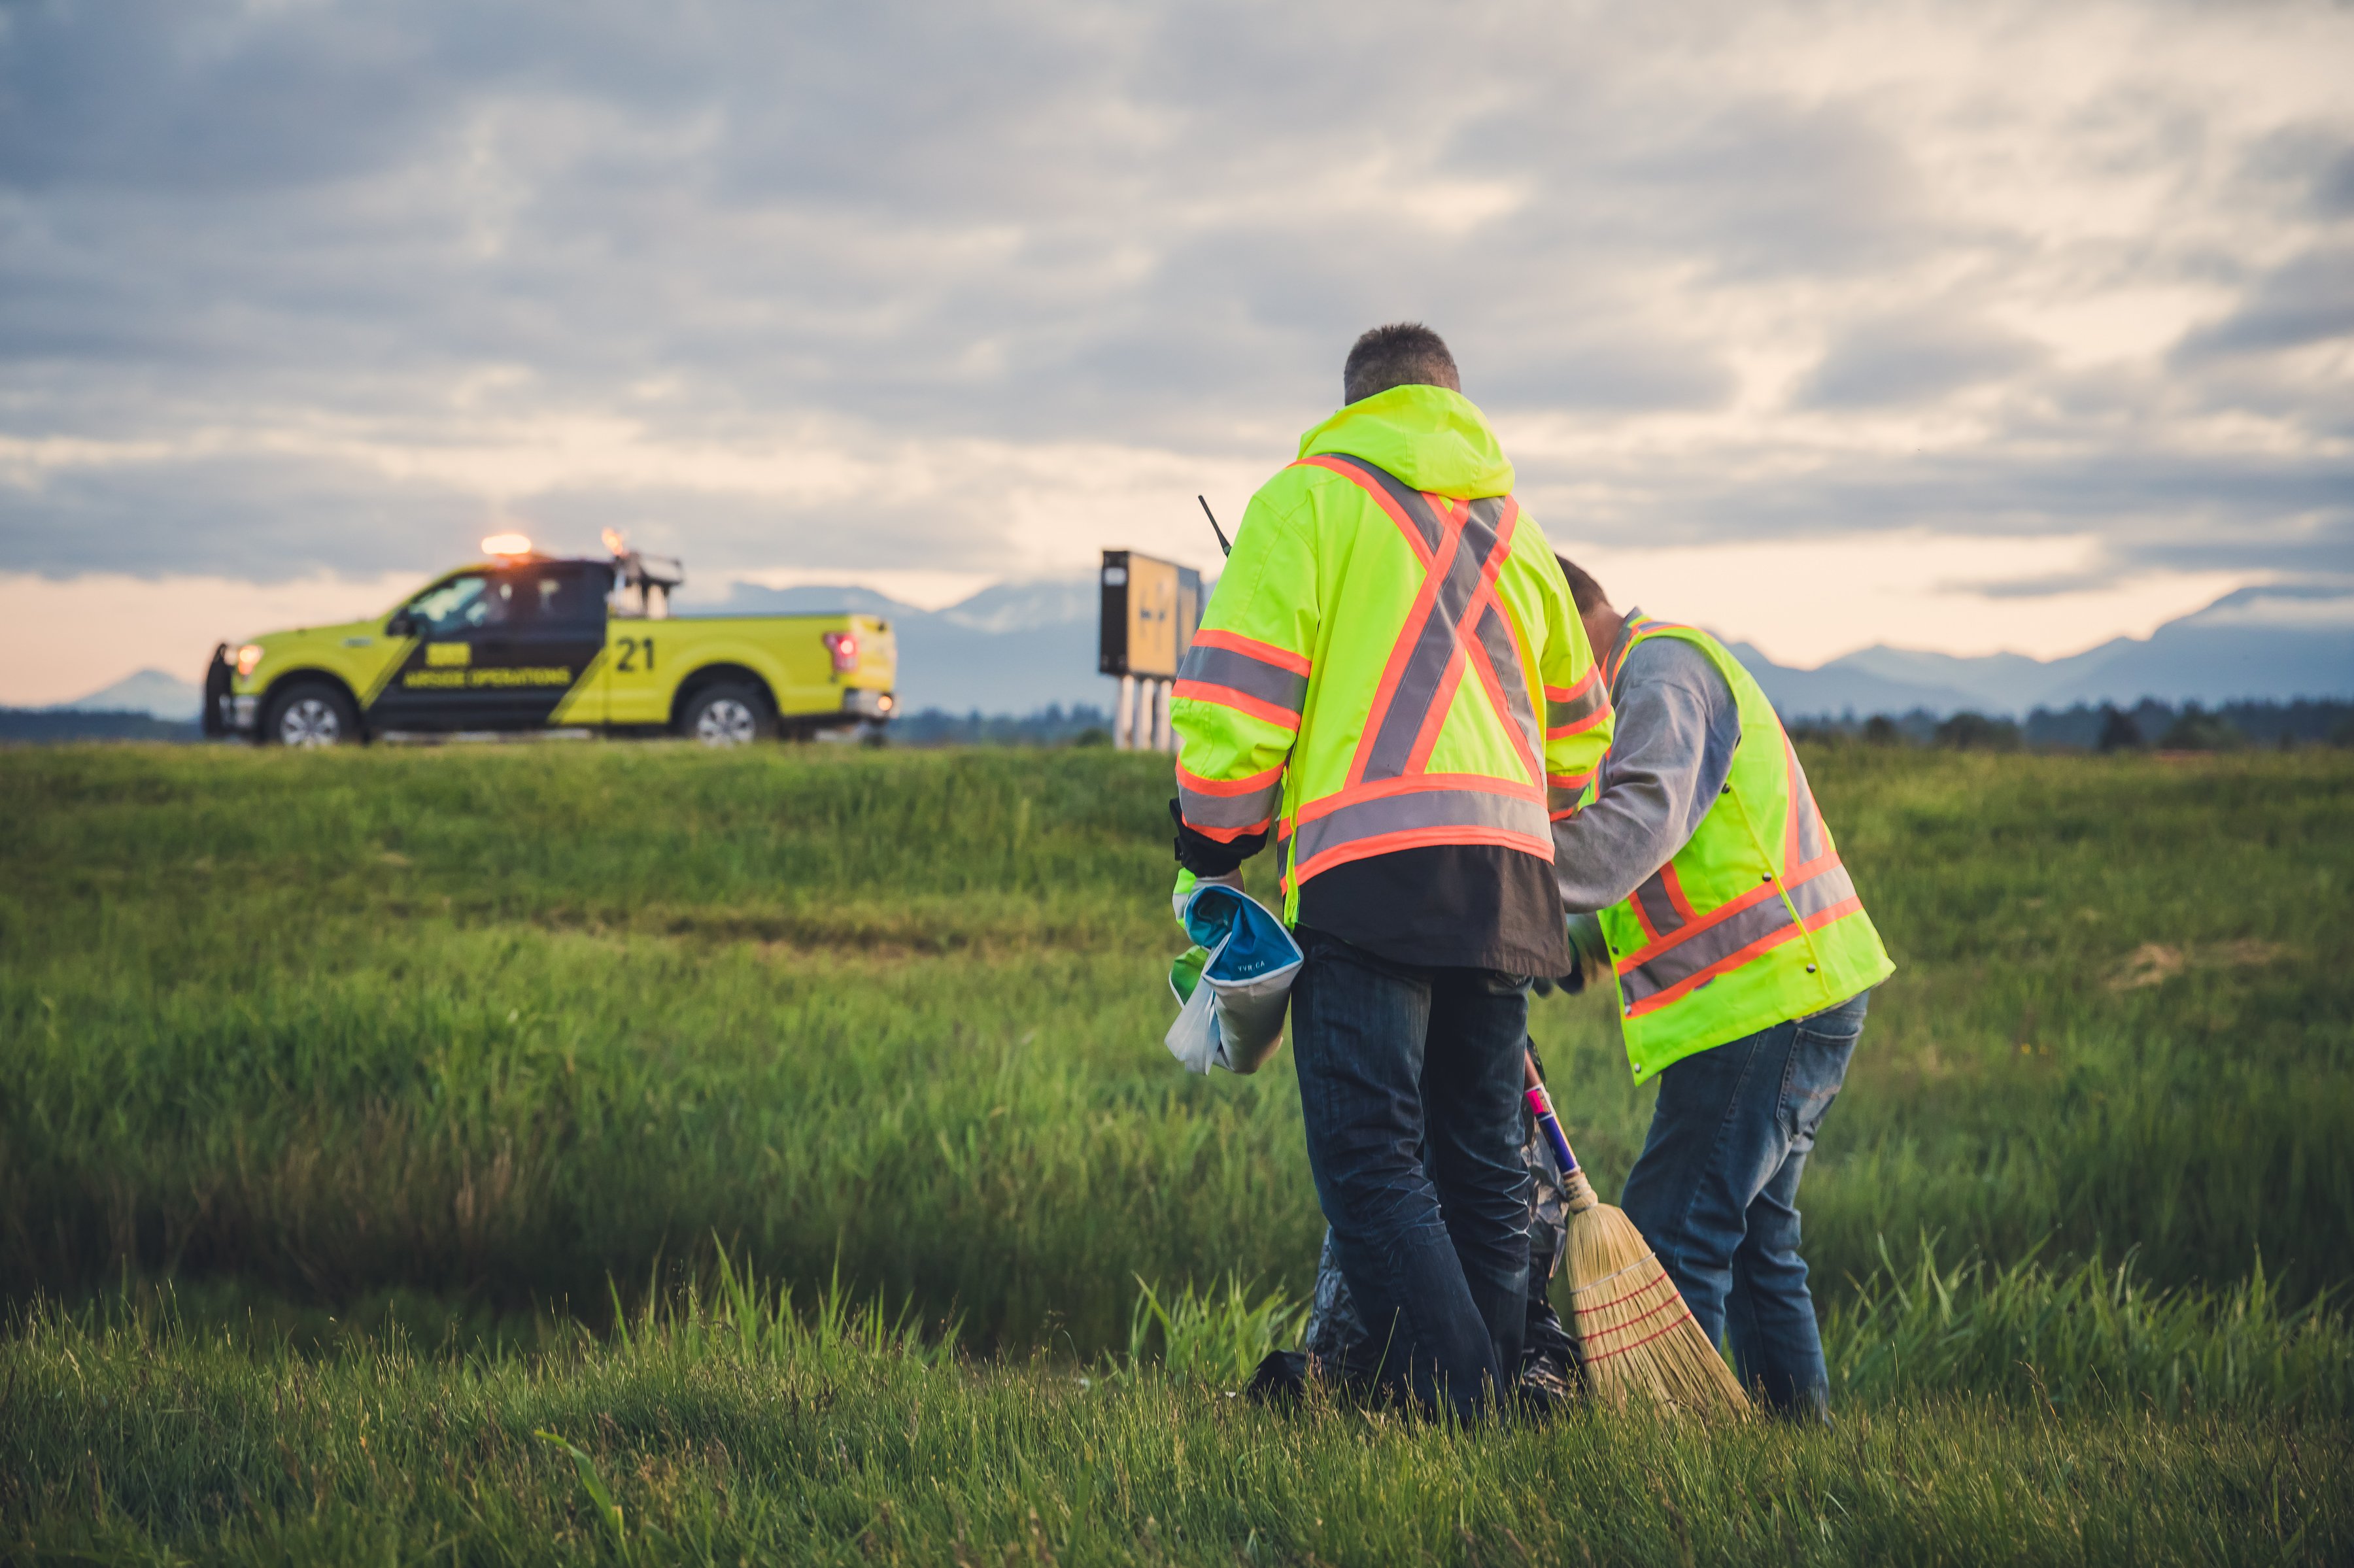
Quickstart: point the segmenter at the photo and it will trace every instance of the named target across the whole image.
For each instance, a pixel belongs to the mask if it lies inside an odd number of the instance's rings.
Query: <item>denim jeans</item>
[[[1518,1369],[1525,1330],[1530,1189],[1522,1156],[1521,1101],[1528,981],[1489,970],[1403,965],[1304,927],[1297,932],[1306,958],[1291,995],[1293,1041],[1310,1162],[1344,1276],[1380,1361],[1375,1376],[1426,1405],[1473,1414],[1511,1384],[1505,1369]]]
[[[1772,1411],[1789,1415],[1820,1416],[1826,1408],[1828,1378],[1800,1245],[1799,1182],[1819,1126],[1840,1087],[1868,1010],[1868,991],[1831,1009],[1775,1026],[1685,1058],[1663,1069],[1648,1139],[1622,1193],[1621,1207],[1649,1242],[1712,1343],[1728,1339],[1741,1379]]]

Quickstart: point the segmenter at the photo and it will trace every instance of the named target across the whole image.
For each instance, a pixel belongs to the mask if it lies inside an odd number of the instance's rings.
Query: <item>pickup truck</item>
[[[444,572],[383,615],[354,622],[275,632],[216,649],[205,680],[204,730],[214,736],[246,736],[262,744],[314,747],[363,741],[388,734],[559,730],[624,735],[680,735],[718,747],[886,721],[895,710],[896,646],[889,622],[866,614],[671,615],[670,592],[684,580],[676,562],[641,555],[608,533],[609,559],[542,556],[516,535],[484,540],[486,560]]]

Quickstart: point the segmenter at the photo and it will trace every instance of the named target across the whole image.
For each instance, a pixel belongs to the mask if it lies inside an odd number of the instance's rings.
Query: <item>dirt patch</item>
[[[1088,911],[1055,917],[987,921],[971,909],[932,905],[895,910],[870,906],[822,908],[642,907],[624,912],[559,908],[534,911],[527,922],[543,929],[623,944],[662,941],[705,951],[742,946],[769,961],[789,962],[801,956],[826,953],[883,962],[949,957],[994,958],[1044,950],[1068,952],[1125,950],[1148,940],[1155,927]]]
[[[2158,943],[2145,943],[2127,958],[2109,981],[2109,990],[2119,992],[2153,987],[2191,969],[2213,969],[2260,967],[2291,957],[2292,949],[2281,944],[2245,939],[2190,948]]]

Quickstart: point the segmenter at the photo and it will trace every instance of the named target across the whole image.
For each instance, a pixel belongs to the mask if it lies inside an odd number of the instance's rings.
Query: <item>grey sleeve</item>
[[[1688,842],[1729,777],[1734,750],[1740,740],[1739,709],[1723,678],[1699,649],[1674,638],[1655,638],[1638,644],[1628,658],[1614,699],[1617,712],[1612,746],[1603,766],[1597,800],[1553,829],[1556,874],[1565,909],[1575,914],[1606,908],[1623,900]]]

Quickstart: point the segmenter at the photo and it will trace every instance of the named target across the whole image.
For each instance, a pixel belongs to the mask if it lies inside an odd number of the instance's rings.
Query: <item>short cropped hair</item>
[[[1604,608],[1610,608],[1610,601],[1601,585],[1590,575],[1565,557],[1557,556],[1556,560],[1571,588],[1575,608],[1581,616]]]
[[[1400,386],[1426,385],[1460,392],[1460,383],[1456,363],[1443,340],[1432,330],[1419,323],[1398,323],[1375,327],[1364,333],[1352,346],[1344,365],[1344,403],[1353,403]]]

